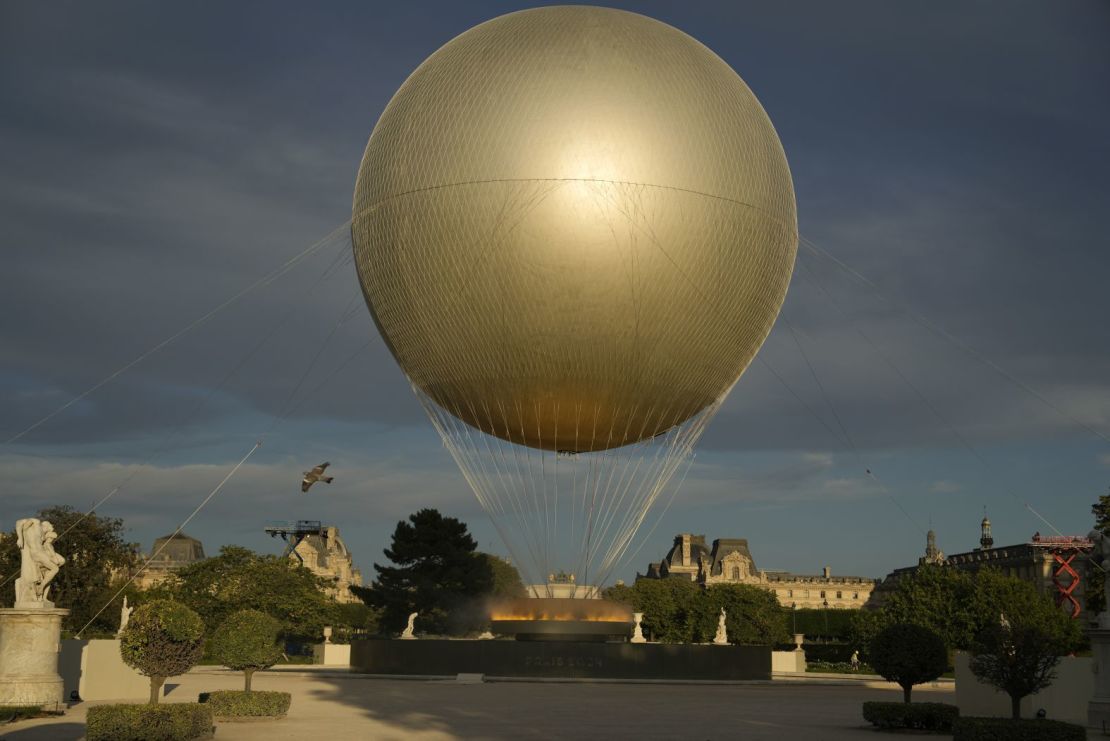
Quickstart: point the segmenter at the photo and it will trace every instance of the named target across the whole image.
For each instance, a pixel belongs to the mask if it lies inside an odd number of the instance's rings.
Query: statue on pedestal
[[[726,610],[722,607],[720,612],[716,634],[713,641],[714,645],[727,645],[728,643],[726,624]]]
[[[121,608],[120,623],[116,636],[118,638],[122,636],[123,632],[127,625],[131,614],[134,610],[134,607],[128,605],[128,599],[125,594]]]
[[[51,523],[34,518],[27,518],[16,521],[17,544],[21,551],[21,576],[15,580],[15,608],[54,608],[54,603],[48,600],[49,583],[56,575],[59,569],[65,562],[65,558],[54,551],[53,544],[58,536]]]
[[[414,612],[409,615],[407,626],[400,637],[401,639],[410,640],[415,639],[414,630],[414,626],[415,620],[418,615],[418,612]]]
[[[15,603],[13,608],[0,608],[0,706],[13,705],[55,707],[63,700],[64,682],[58,672],[59,646],[62,620],[69,610],[59,609],[48,599],[50,583],[66,560],[54,551],[53,544],[58,535],[51,523],[34,518],[16,520],[17,545],[21,552],[20,576],[15,580]]]

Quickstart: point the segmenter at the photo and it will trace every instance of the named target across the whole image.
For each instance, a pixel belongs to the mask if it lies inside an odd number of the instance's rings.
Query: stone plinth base
[[[1093,696],[1088,705],[1088,726],[1099,729],[1110,730],[1110,628],[1090,629],[1089,634],[1094,665],[1094,689]]]
[[[794,650],[792,651],[776,651],[772,652],[772,672],[798,673],[804,674],[807,667],[805,651]]]
[[[68,614],[68,610],[49,608],[0,608],[0,705],[36,705],[55,707],[64,702],[62,677],[58,674],[58,659],[60,644],[61,619]]]
[[[350,666],[351,648],[349,644],[344,644],[324,643],[313,646],[314,664],[330,666]]]

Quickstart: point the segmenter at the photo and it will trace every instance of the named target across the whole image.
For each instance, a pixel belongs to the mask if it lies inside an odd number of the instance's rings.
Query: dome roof
[[[152,556],[151,561],[156,564],[178,566],[186,565],[204,559],[205,555],[202,542],[182,532],[175,534],[171,533],[155,539],[151,551]]]

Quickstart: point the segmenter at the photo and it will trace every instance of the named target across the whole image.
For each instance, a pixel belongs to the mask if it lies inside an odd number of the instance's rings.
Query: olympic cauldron
[[[564,641],[597,642],[627,639],[632,629],[633,619],[631,608],[623,604],[602,599],[560,598],[514,598],[494,601],[490,606],[491,632],[501,635],[512,635],[519,641]]]

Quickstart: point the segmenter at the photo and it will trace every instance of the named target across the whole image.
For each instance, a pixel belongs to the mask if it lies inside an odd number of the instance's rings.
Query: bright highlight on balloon
[[[787,290],[797,248],[794,194],[785,155],[770,121],[747,85],[715,53],[676,29],[638,14],[603,8],[563,6],[517,12],[483,23],[449,42],[418,67],[392,98],[369,139],[355,186],[352,233],[360,282],[378,327],[491,516],[511,518],[514,532],[543,510],[542,530],[527,547],[538,569],[546,569],[560,523],[582,537],[582,572],[603,555],[590,551],[597,537],[626,543],[771,329]],[[641,449],[660,458],[636,465],[625,459]],[[540,462],[541,481],[531,479],[532,459]],[[619,552],[603,554],[610,568]]]

